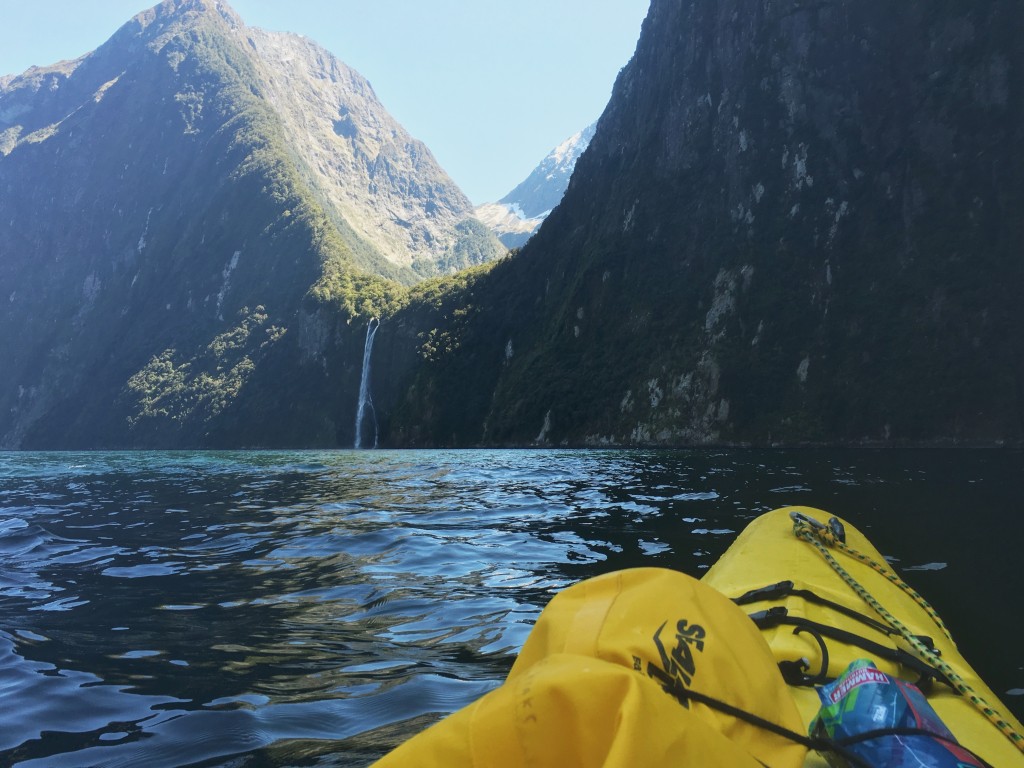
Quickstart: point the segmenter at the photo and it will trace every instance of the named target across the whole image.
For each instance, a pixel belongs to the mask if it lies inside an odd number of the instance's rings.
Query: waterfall
[[[379,318],[372,318],[368,324],[363,356],[361,377],[357,410],[356,415],[354,449],[362,449],[362,430],[365,411],[368,407],[374,420],[374,438],[373,447],[376,448],[378,438],[376,417],[369,391],[370,364],[373,344],[376,332],[380,324]]]

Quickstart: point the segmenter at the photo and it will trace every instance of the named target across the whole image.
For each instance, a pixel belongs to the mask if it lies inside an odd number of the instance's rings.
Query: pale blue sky
[[[229,0],[248,25],[299,33],[310,37],[369,79],[385,107],[415,136],[427,144],[443,166],[475,204],[497,200],[517,185],[550,150],[597,118],[607,103],[616,74],[632,55],[650,0],[287,0]],[[156,4],[156,0],[0,0],[0,74],[17,74],[30,67],[76,57],[100,45],[137,12]]]

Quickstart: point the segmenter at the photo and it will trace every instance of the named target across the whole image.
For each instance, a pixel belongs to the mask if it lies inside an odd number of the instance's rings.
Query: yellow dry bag
[[[803,764],[806,748],[764,727],[723,712],[721,703],[788,731],[802,733],[804,726],[770,650],[749,618],[719,592],[688,576],[667,569],[643,568],[606,574],[574,585],[556,596],[543,611],[503,686],[410,740],[377,763],[378,768],[409,766],[471,766],[475,768],[597,766],[609,768],[680,765],[797,768]]]

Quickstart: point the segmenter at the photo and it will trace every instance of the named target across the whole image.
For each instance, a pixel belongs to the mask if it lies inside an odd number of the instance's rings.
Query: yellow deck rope
[[[901,622],[881,605],[851,574],[847,572],[828,549],[834,548],[870,566],[904,591],[922,607],[950,640],[950,634],[932,607],[915,591],[907,585],[886,567],[841,542],[829,528],[801,515],[793,514],[794,535],[813,545],[842,579],[904,639],[924,661],[931,664],[942,672],[958,692],[966,698],[1020,751],[1024,753],[1024,737],[1007,722],[1000,713],[979,696],[959,674],[934,651],[926,646]]]
[[[801,526],[809,532],[818,541],[829,547],[839,550],[871,568],[898,587],[918,604],[926,613],[945,636],[952,642],[953,638],[941,618],[927,600],[885,565],[850,547],[836,536],[832,529],[824,526],[819,529],[805,520],[794,519],[794,532],[800,537],[802,532],[796,529]],[[873,598],[869,593],[864,599],[870,604]],[[823,553],[829,559],[826,549]],[[855,591],[860,591],[854,586]]]

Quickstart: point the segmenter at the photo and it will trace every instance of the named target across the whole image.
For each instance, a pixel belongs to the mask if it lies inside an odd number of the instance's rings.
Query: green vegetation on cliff
[[[148,432],[147,422],[159,422],[156,428],[164,432],[168,420],[182,431],[196,430],[222,413],[236,398],[272,345],[280,341],[286,332],[283,328],[269,324],[269,318],[263,306],[253,309],[243,308],[239,314],[239,324],[216,337],[193,357],[185,358],[173,349],[168,349],[153,357],[147,365],[128,380],[124,395],[130,402],[128,425],[135,434]]]
[[[472,208],[421,148],[401,143],[404,133],[386,115],[363,80],[307,41],[247,29],[223,2],[165,2],[131,21],[101,48],[81,59],[5,80],[0,91],[0,206],[6,212],[0,225],[0,283],[9,287],[0,306],[0,324],[20,332],[0,335],[0,447],[56,447],[344,444],[358,382],[359,352],[367,319],[391,316],[408,301],[408,286],[422,278],[411,269],[391,262],[337,203],[345,190],[324,177],[349,162],[357,175],[369,161],[358,130],[381,130],[399,137],[374,182],[384,194],[388,183],[430,189],[431,216],[417,214],[418,198],[398,201],[425,222],[426,233],[451,244],[435,271],[493,258],[493,239],[454,217]],[[354,147],[329,128],[315,137],[302,132],[345,98],[355,99],[374,116],[365,127],[353,126]],[[326,84],[286,102],[300,80]],[[329,150],[330,169],[309,162]],[[305,65],[327,68],[311,79]]]

